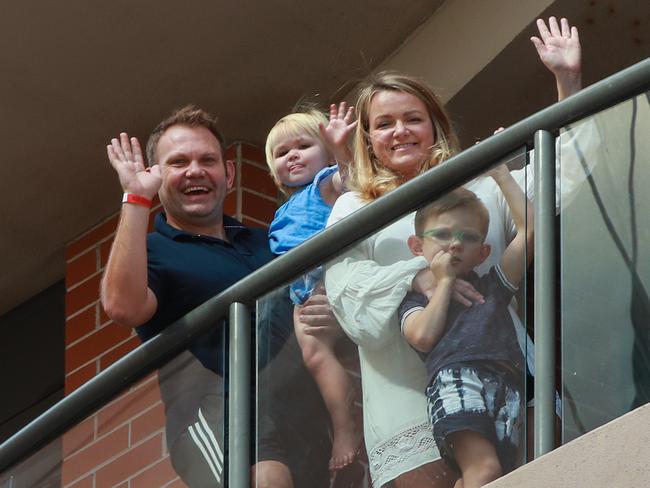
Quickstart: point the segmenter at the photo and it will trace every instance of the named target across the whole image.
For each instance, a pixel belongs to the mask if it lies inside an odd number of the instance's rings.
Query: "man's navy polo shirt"
[[[158,306],[154,316],[135,330],[144,342],[196,307],[224,290],[268,262],[274,257],[269,248],[266,230],[248,228],[233,218],[224,215],[224,227],[229,243],[217,238],[189,233],[172,227],[167,223],[165,215],[161,213],[156,216],[153,232],[147,235],[148,277],[148,286],[156,295]],[[223,373],[223,332],[216,322],[213,331],[196,341],[190,349],[203,365],[219,374]]]

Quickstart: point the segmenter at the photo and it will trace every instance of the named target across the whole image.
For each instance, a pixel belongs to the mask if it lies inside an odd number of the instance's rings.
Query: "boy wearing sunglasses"
[[[523,427],[525,362],[517,340],[508,306],[522,279],[532,255],[532,206],[505,166],[498,166],[489,172],[499,186],[511,211],[517,234],[509,244],[498,264],[481,277],[473,270],[490,255],[490,248],[484,241],[489,225],[489,211],[473,192],[463,188],[455,190],[419,210],[415,218],[415,235],[409,236],[408,245],[413,254],[426,257],[436,281],[436,286],[429,296],[410,291],[399,308],[401,330],[409,344],[420,354],[426,365],[429,381],[426,391],[429,415],[435,439],[442,456],[462,475],[458,485],[464,488],[480,486],[494,480],[515,466]],[[453,300],[454,283],[456,279],[467,280],[485,299],[468,307]]]

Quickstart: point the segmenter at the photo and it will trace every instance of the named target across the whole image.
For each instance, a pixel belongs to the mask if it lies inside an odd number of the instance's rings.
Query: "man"
[[[147,144],[147,156],[151,166],[146,168],[138,140],[122,133],[107,146],[108,157],[118,175],[124,194],[121,217],[101,285],[101,299],[106,312],[115,322],[135,328],[142,341],[147,340],[200,304],[228,287],[272,259],[265,230],[247,228],[234,219],[223,215],[224,198],[235,180],[234,164],[224,158],[224,139],[213,116],[191,105],[174,112],[154,129]],[[194,342],[189,349],[160,370],[161,391],[167,414],[167,440],[173,467],[190,488],[223,486],[224,464],[223,426],[224,382],[223,326],[219,323],[205,336]],[[285,487],[314,485],[314,475],[323,470],[326,484],[328,443],[323,436],[324,422],[315,430],[311,428],[310,439],[288,435],[297,428],[289,416],[274,416],[259,426],[258,461],[253,470],[255,486]],[[280,342],[272,329],[265,336],[264,350],[277,346],[280,356],[291,357],[290,364],[302,364],[298,351],[286,334]],[[301,391],[309,397],[314,387],[293,376],[289,390],[269,386],[273,398],[262,403],[272,405],[296,385],[304,385]],[[165,212],[156,216],[155,231],[147,236],[149,209],[157,192]],[[308,466],[296,467],[291,450],[303,456],[307,447],[313,454]],[[292,322],[277,311],[272,311],[281,323],[272,326],[290,327]],[[314,322],[322,321],[322,304],[313,306]],[[316,404],[303,398],[297,408],[309,410]],[[284,372],[267,375],[274,380],[284,376]],[[308,379],[307,374],[294,368],[293,373]],[[310,445],[293,445],[293,441]]]

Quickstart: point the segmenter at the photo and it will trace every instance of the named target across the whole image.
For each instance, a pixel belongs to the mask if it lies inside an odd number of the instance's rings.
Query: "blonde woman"
[[[426,409],[425,390],[427,379],[422,361],[401,335],[396,315],[397,308],[418,275],[418,282],[427,282],[427,261],[421,257],[412,257],[406,244],[408,236],[413,234],[413,214],[404,217],[359,244],[327,267],[325,282],[328,298],[336,316],[347,335],[358,345],[363,388],[364,434],[373,486],[420,487],[449,487],[456,482],[458,475],[441,461],[432,436]],[[355,137],[355,158],[350,168],[349,192],[338,198],[329,219],[329,226],[452,156],[458,149],[457,139],[449,119],[437,97],[427,85],[409,76],[392,73],[380,73],[372,78],[361,91],[356,105],[358,120]],[[542,61],[556,77],[559,99],[577,91],[580,86],[580,47],[577,30],[564,19],[559,23],[551,16],[548,27],[541,19],[537,23],[541,36],[532,40]],[[497,263],[515,231],[504,197],[492,178],[480,177],[465,186],[478,195],[490,213],[490,224],[486,241],[492,248],[492,254],[478,270],[480,274]],[[458,280],[454,299],[468,305],[483,298],[467,284]],[[520,345],[525,344],[525,332],[515,313],[511,311],[518,330]],[[524,185],[524,170],[512,172],[518,183]]]

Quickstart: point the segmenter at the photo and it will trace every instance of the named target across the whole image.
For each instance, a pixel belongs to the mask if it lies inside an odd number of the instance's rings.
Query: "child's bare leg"
[[[465,431],[451,433],[447,440],[453,452],[453,456],[461,470],[462,474],[461,483],[456,485],[455,488],[478,488],[500,477],[502,473],[501,466],[494,445],[481,434],[471,431]]]
[[[318,386],[331,418],[334,438],[331,458],[329,464],[332,470],[340,469],[353,462],[361,439],[361,435],[354,422],[352,413],[351,404],[353,394],[351,384],[347,374],[334,353],[334,339],[329,336],[309,335],[304,333],[303,325],[299,318],[299,307],[294,307],[294,325],[296,336],[301,348],[304,362]]]

